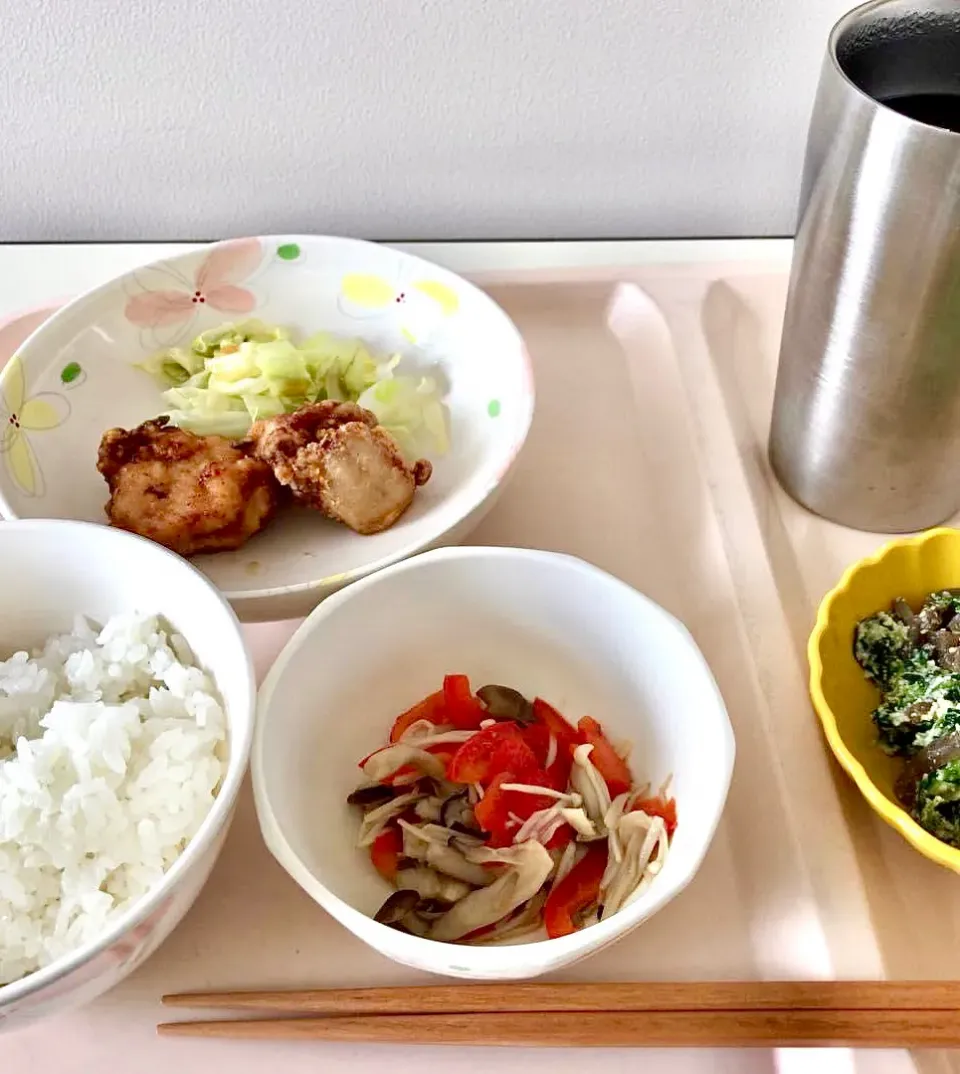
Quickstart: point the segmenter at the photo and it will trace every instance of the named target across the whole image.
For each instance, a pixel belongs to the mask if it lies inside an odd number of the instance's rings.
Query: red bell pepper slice
[[[521,728],[520,733],[524,740],[532,750],[540,767],[546,774],[549,786],[560,791],[567,791],[572,763],[572,756],[569,750],[557,740],[556,736],[545,724],[535,723]],[[549,758],[551,738],[554,743],[554,756],[549,768],[546,763]],[[578,738],[575,744],[580,744]]]
[[[533,753],[539,766],[545,769],[549,746],[550,734],[549,730],[545,725],[538,723],[533,723],[519,728],[519,733]]]
[[[573,840],[574,834],[573,829],[567,824],[561,825],[546,843],[545,848],[549,850],[559,849],[562,850]]]
[[[434,724],[443,723],[444,711],[444,693],[442,689],[431,694],[398,716],[393,723],[390,733],[389,739],[391,743],[396,743],[407,730],[415,723],[423,719]]]
[[[678,825],[676,802],[674,798],[665,798],[661,795],[636,801],[632,807],[632,811],[642,811],[652,816],[660,816],[664,821],[668,839],[672,837]]]
[[[508,845],[512,841],[517,829],[511,822],[511,814],[523,821],[539,810],[549,808],[554,800],[546,796],[540,796],[523,792],[503,790],[503,784],[520,783],[537,786],[549,786],[546,777],[542,772],[529,771],[520,776],[510,772],[502,772],[495,776],[474,809],[475,818],[480,828],[491,835],[490,843],[494,846]]]
[[[402,833],[398,827],[390,825],[377,836],[370,848],[371,861],[378,872],[388,881],[393,881],[397,875],[399,862],[402,852]]]
[[[509,771],[521,776],[525,772],[538,770],[537,758],[513,723],[497,723],[477,732],[456,750],[447,768],[447,777],[451,782],[485,784],[500,772]]]
[[[553,886],[544,905],[544,922],[548,937],[555,938],[571,934],[579,928],[574,919],[576,915],[588,907],[599,898],[601,880],[606,869],[608,852],[607,843],[603,841],[590,843],[586,856],[557,884]]]
[[[533,714],[536,720],[546,726],[558,741],[558,745],[566,747],[570,752],[581,740],[576,729],[551,705],[537,696],[532,703]]]
[[[468,729],[479,728],[481,722],[488,717],[487,711],[473,694],[471,690],[469,679],[466,675],[448,675],[444,677],[443,687],[444,705],[446,719],[457,729]]]
[[[577,730],[552,706],[541,698],[536,698],[533,703],[533,713],[539,724],[546,728],[557,744],[554,762],[546,769],[551,787],[564,792],[568,787],[574,749],[581,744],[581,738]]]
[[[628,765],[616,751],[605,735],[601,726],[596,720],[590,717],[583,717],[578,725],[583,741],[594,746],[589,759],[605,780],[612,798],[629,790],[632,785],[632,776]]]

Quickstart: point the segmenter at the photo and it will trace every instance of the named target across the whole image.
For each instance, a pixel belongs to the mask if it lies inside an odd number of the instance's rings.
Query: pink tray
[[[630,937],[566,974],[568,979],[954,977],[960,960],[960,915],[955,878],[921,858],[876,819],[828,757],[806,695],[804,646],[818,600],[849,562],[882,543],[882,537],[845,530],[812,517],[784,496],[769,473],[764,450],[785,290],[782,265],[730,263],[504,273],[480,279],[520,326],[534,357],[539,410],[513,482],[473,541],[558,549],[592,560],[647,593],[688,624],[716,674],[735,725],[739,756],[726,814],[702,870],[686,893]],[[143,1074],[204,1074],[212,1068],[255,1074],[269,1067],[295,1074],[349,1067],[352,1074],[408,1069],[420,1073],[498,1069],[580,1074],[586,1061],[602,1063],[605,1071],[729,1071],[744,1074],[817,1065],[817,1070],[897,1072],[955,1070],[946,1056],[836,1052],[671,1052],[582,1054],[415,1050],[389,1055],[376,1048],[156,1040],[160,993],[188,989],[410,983],[418,976],[376,955],[329,919],[274,863],[261,841],[247,791],[214,874],[189,916],[157,954],[133,978],[88,1008],[2,1040],[0,1070],[74,1074],[121,1069]],[[296,625],[287,623],[247,627],[261,676]],[[27,319],[0,326],[0,365],[33,325]]]

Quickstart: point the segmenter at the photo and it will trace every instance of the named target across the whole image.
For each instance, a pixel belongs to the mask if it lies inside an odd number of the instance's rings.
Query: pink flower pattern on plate
[[[222,312],[242,314],[251,312],[256,306],[256,296],[250,291],[238,285],[247,279],[258,267],[262,258],[260,243],[255,239],[245,239],[218,244],[200,264],[194,276],[192,289],[187,285],[183,289],[147,290],[130,298],[125,306],[125,315],[128,321],[141,328],[155,329],[164,326],[177,325],[192,320],[195,314],[205,305]]]

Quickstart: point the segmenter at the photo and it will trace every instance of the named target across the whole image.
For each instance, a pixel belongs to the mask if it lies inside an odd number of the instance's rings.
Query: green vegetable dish
[[[960,847],[960,590],[945,590],[931,594],[917,612],[903,599],[894,600],[890,612],[880,612],[860,622],[855,632],[854,655],[866,675],[880,690],[881,702],[872,714],[881,746],[889,753],[906,759],[895,788],[898,798],[923,828],[950,845]]]
[[[162,385],[170,423],[199,435],[218,435],[237,440],[246,435],[253,421],[295,412],[304,405],[327,400],[356,403],[373,413],[407,458],[444,454],[448,448],[446,412],[442,399],[442,388],[433,377],[395,373],[400,355],[376,358],[361,341],[320,332],[296,344],[286,328],[251,320],[225,324],[199,334],[188,347],[167,348],[140,365]]]

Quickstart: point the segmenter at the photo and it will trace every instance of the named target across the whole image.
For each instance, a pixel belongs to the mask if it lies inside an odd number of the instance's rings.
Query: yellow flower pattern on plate
[[[70,414],[69,404],[62,396],[51,392],[41,392],[27,399],[23,368],[18,356],[14,355],[5,368],[0,403],[0,457],[18,488],[27,496],[38,497],[44,494],[43,474],[27,435],[28,432],[39,432],[59,427]]]
[[[412,342],[416,342],[419,335],[410,322],[410,315],[403,309],[410,297],[404,288],[381,276],[369,274],[353,273],[343,276],[341,283],[341,298],[356,309],[385,313],[392,308],[401,307],[398,311],[400,318],[400,332]],[[453,289],[438,281],[425,279],[411,282],[410,289],[427,298],[434,306],[438,317],[450,317],[459,310],[459,298]]]

